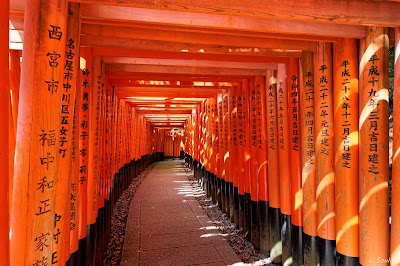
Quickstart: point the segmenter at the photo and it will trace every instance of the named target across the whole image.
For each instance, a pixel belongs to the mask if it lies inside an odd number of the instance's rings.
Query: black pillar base
[[[219,209],[223,211],[222,204],[222,191],[221,187],[222,183],[222,179],[217,177],[217,175],[215,179],[216,189],[216,202],[218,205]]]
[[[336,241],[332,240],[328,240],[317,237],[317,241],[318,259],[320,265],[335,265],[336,261]]]
[[[359,266],[361,265],[359,262],[359,257],[353,257],[344,255],[338,252],[336,252],[336,265],[345,266]]]
[[[84,265],[90,266],[95,265],[96,247],[96,241],[95,243],[96,235],[96,231],[95,224],[94,224],[87,226],[86,248],[86,264]]]
[[[282,246],[281,235],[282,215],[279,208],[277,208],[269,207],[270,228],[270,243],[271,247],[270,256],[272,260],[273,263],[280,264],[282,261]]]
[[[220,202],[221,208],[220,206],[221,210],[225,213],[227,213],[226,206],[226,197],[227,193],[226,188],[226,182],[225,180],[221,178],[220,181],[220,198],[221,204]]]
[[[260,219],[259,210],[258,204],[260,202],[251,200],[250,206],[251,220],[251,241],[253,245],[256,249],[260,249],[260,224],[259,217]]]
[[[251,200],[250,193],[245,193],[244,215],[245,220],[244,225],[244,233],[247,241],[251,242]]]
[[[79,256],[79,250],[75,252],[71,254],[70,253],[69,266],[79,266],[79,259],[78,254]]]
[[[292,245],[291,241],[292,237],[291,238],[292,229],[291,216],[289,215],[283,215],[283,221],[281,230],[282,248],[282,264],[286,264],[284,263],[289,260],[292,256]]]
[[[268,208],[269,210],[269,202],[260,200],[258,203],[259,208],[260,220],[260,252],[265,256],[269,256],[271,247],[270,244],[270,226]]]
[[[79,240],[79,244],[78,242],[79,248],[77,252],[78,254],[77,253],[78,258],[77,265],[86,265],[86,244],[87,240],[86,237],[84,238]]]
[[[243,233],[245,233],[245,200],[245,196],[240,194],[238,194],[238,199],[239,207],[238,205],[239,213],[239,221],[238,225],[239,230]]]
[[[318,262],[317,249],[317,245],[316,240],[317,242],[317,237],[308,235],[305,233],[303,233],[303,238],[304,258],[304,266],[316,266]]]
[[[229,200],[230,194],[230,187],[229,189],[230,183],[225,180],[223,182],[223,188],[225,192],[224,193],[224,205],[225,203],[224,210],[225,212],[228,217],[231,217],[231,212]]]
[[[238,224],[238,207],[236,210],[236,204],[235,199],[236,201],[238,200],[237,193],[237,188],[235,188],[233,183],[228,183],[229,196],[228,201],[229,199],[229,203],[228,205],[229,211],[230,221],[236,225]],[[235,196],[235,192],[236,194],[236,199]],[[236,221],[235,218],[235,214],[236,216]],[[236,189],[236,193],[235,191]]]
[[[303,227],[297,226],[293,224],[292,225],[292,251],[293,265],[302,265],[304,264],[303,253],[303,238],[302,240],[303,232]]]

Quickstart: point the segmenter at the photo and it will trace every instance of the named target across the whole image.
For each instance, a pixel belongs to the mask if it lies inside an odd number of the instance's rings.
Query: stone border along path
[[[222,212],[218,205],[214,204],[210,198],[207,198],[199,182],[195,179],[193,175],[193,171],[186,166],[183,162],[182,164],[186,171],[188,178],[191,182],[194,191],[203,191],[195,196],[201,207],[206,210],[207,214],[214,224],[222,234],[226,237],[229,244],[240,258],[243,263],[234,264],[235,266],[240,265],[274,265],[271,261],[271,259],[264,256],[257,250],[254,247],[250,242],[246,240],[244,235],[240,232],[230,220],[230,219],[226,214]]]
[[[126,226],[131,201],[140,185],[149,172],[153,169],[156,163],[154,163],[149,166],[136,177],[133,180],[126,190],[122,194],[115,204],[112,212],[111,227],[110,231],[109,242],[105,251],[103,263],[104,266],[120,265],[120,264],[124,242]]]

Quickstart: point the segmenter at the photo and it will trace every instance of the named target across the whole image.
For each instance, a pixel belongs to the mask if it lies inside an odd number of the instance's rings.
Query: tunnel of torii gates
[[[183,148],[186,162],[207,193],[256,247],[277,263],[300,265],[374,265],[383,264],[400,265],[400,64],[398,59],[400,52],[400,3],[396,1],[297,1],[271,0],[264,3],[260,1],[159,1],[97,0],[66,1],[58,0],[4,1],[0,3],[0,157],[0,265],[94,265],[100,262],[109,232],[112,207],[121,193],[134,178],[151,163],[178,154]],[[389,168],[389,113],[388,62],[389,46],[395,46],[393,118],[393,168]],[[15,33],[22,39],[15,41]]]

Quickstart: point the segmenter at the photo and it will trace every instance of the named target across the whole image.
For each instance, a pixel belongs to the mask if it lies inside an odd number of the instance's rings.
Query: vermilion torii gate
[[[275,1],[202,1],[198,3],[185,0],[149,2],[145,1],[98,1],[13,0],[2,2],[0,10],[0,78],[0,168],[2,182],[0,204],[3,214],[0,218],[0,265],[95,265],[100,262],[106,244],[113,204],[134,177],[153,161],[161,160],[168,151],[164,147],[172,128],[183,128],[183,140],[186,159],[207,193],[256,247],[277,263],[300,265],[376,265],[381,264],[400,265],[399,121],[400,55],[400,3],[396,1]],[[394,46],[393,132],[389,134],[389,105],[388,60],[389,46]],[[392,168],[390,173],[388,154],[392,154]],[[394,141],[390,153],[390,137]]]

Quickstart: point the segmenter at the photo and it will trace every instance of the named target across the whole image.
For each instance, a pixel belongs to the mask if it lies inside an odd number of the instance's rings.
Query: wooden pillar
[[[250,170],[251,166],[250,143],[250,123],[249,100],[250,80],[246,79],[242,81],[242,89],[240,94],[241,96],[242,114],[241,118],[243,134],[242,140],[243,144],[243,153],[242,153],[244,165],[243,166],[243,172],[242,172],[244,183],[244,231],[247,240],[251,241],[251,185]]]
[[[27,3],[25,10],[23,63],[22,67],[19,110],[18,117],[16,151],[16,161],[24,163],[17,164],[15,169],[12,207],[14,211],[11,218],[11,265],[53,264],[62,265],[61,257],[63,255],[58,253],[57,232],[55,224],[62,219],[56,211],[56,204],[57,192],[66,190],[66,187],[59,187],[62,182],[57,174],[57,170],[59,166],[59,146],[61,129],[60,120],[62,101],[65,56],[67,5],[66,1],[36,1]]]
[[[337,264],[342,265],[358,265],[359,250],[358,217],[358,198],[359,194],[358,185],[358,41],[351,39],[340,39],[334,46],[334,66],[333,70],[334,86],[333,90],[334,98],[334,141],[335,163],[334,168],[336,183],[335,191],[336,233]]]
[[[389,259],[389,207],[388,164],[389,150],[388,99],[388,49],[389,41],[386,28],[378,27],[368,27],[365,40],[361,41],[360,50],[361,54],[360,63],[359,98],[359,111],[360,115],[359,122],[359,188],[360,194],[359,205],[360,264],[365,265],[375,265],[378,258]]]
[[[222,129],[221,125],[222,105],[222,94],[218,92],[216,99],[214,107],[214,120],[215,150],[215,172],[216,180],[215,178],[216,194],[217,202],[220,209],[222,210],[222,191],[221,187],[222,181],[221,154],[222,150],[221,143],[221,137],[220,130]]]
[[[15,132],[16,132],[18,113],[19,93],[21,73],[20,64],[20,55],[21,51],[15,50],[11,50],[9,51],[10,61],[9,79],[10,81],[10,88],[12,95],[11,95],[13,124]]]
[[[218,129],[219,147],[219,151],[218,156],[220,181],[219,186],[220,192],[221,210],[226,213],[226,202],[227,196],[225,188],[227,183],[226,182],[226,174],[224,162],[224,157],[226,152],[225,147],[225,143],[224,131],[225,127],[223,119],[223,106],[224,92],[220,93],[222,94],[218,94]]]
[[[390,256],[392,265],[396,266],[400,266],[400,237],[398,233],[400,232],[400,179],[400,169],[396,166],[400,165],[400,91],[400,29],[398,26],[395,30],[395,50],[394,83],[393,106],[393,160],[392,175],[392,194],[391,222],[391,241]]]
[[[303,237],[304,259],[304,265],[306,266],[317,265],[317,248],[316,244],[317,230],[316,203],[316,191],[315,168],[315,123],[314,94],[314,75],[313,52],[304,52],[302,54],[301,64],[302,70],[302,87],[300,91],[301,129],[302,142],[301,143],[302,171],[303,210],[303,228],[304,232]]]
[[[239,179],[239,171],[242,165],[242,162],[239,156],[241,151],[241,147],[239,142],[239,138],[240,132],[239,133],[238,114],[238,106],[237,108],[238,96],[237,98],[238,91],[241,87],[239,82],[239,88],[235,87],[230,88],[229,101],[229,108],[230,130],[231,134],[230,141],[230,155],[231,157],[230,172],[232,176],[233,189],[234,199],[234,207],[233,214],[234,222],[237,228],[241,227],[243,222],[241,218],[241,214],[239,204],[243,194],[242,187],[241,179]]]
[[[244,86],[241,82],[241,86],[236,89],[236,114],[237,136],[238,165],[237,169],[238,189],[238,198],[239,220],[239,228],[244,234],[245,226],[245,180],[244,167],[245,163],[244,156],[245,151],[243,141],[244,136],[243,121],[243,109],[242,90]]]
[[[60,121],[59,144],[58,154],[59,158],[59,163],[57,175],[59,178],[58,186],[62,189],[57,189],[57,196],[55,202],[55,217],[61,217],[54,222],[56,249],[54,251],[57,255],[61,264],[65,264],[69,260],[70,254],[69,249],[70,245],[71,215],[76,213],[69,208],[64,208],[71,203],[71,189],[72,143],[73,119],[75,111],[75,101],[78,78],[80,74],[79,67],[80,62],[79,55],[79,48],[80,44],[79,40],[80,30],[80,13],[79,4],[72,4],[68,9],[65,55],[64,63],[62,65],[64,70],[63,74],[62,99],[60,109]]]
[[[333,72],[332,61],[332,45],[328,43],[319,43],[315,54],[314,63],[314,99],[315,119],[315,134],[316,170],[316,182],[317,220],[317,230],[318,236],[317,245],[319,258],[321,265],[333,265],[335,262],[335,200],[335,178],[333,166],[333,161],[334,157],[333,150],[333,84],[332,74]]]
[[[10,114],[9,119],[9,166],[9,180],[8,184],[9,188],[9,199],[10,213],[12,212],[11,207],[11,202],[14,174],[14,162],[16,139],[18,118],[18,114],[19,94],[21,71],[20,66],[20,61],[21,51],[14,50],[10,50],[9,53],[9,90],[12,96],[10,97],[9,93],[7,99],[10,99],[9,109]]]
[[[259,166],[257,150],[257,115],[257,108],[255,78],[250,79],[249,97],[248,103],[249,105],[249,140],[250,162],[250,203],[251,227],[251,237],[252,243],[258,250],[260,247],[260,237],[259,214],[259,195],[258,172],[258,166]]]
[[[290,157],[289,119],[288,114],[289,105],[288,101],[288,86],[287,65],[283,64],[278,64],[277,81],[277,99],[279,143],[279,168],[280,188],[280,192],[281,214],[283,215],[282,234],[282,262],[283,264],[292,257],[291,234],[291,195],[290,172],[290,166],[291,162]]]
[[[289,131],[290,146],[289,144],[291,162],[290,164],[291,186],[291,202],[292,230],[291,234],[292,240],[292,249],[293,265],[303,265],[303,247],[302,243],[303,227],[303,208],[302,185],[302,178],[301,173],[302,169],[301,164],[301,131],[300,124],[301,126],[300,111],[300,89],[299,62],[299,58],[289,58],[288,75],[289,88],[288,89],[288,98],[289,106],[288,110],[289,126]]]
[[[223,168],[225,179],[225,210],[232,223],[234,218],[233,213],[233,180],[231,172],[231,163],[230,140],[230,128],[229,105],[229,101],[230,97],[229,94],[229,90],[223,90],[222,109],[222,115],[223,133],[222,131],[223,145],[224,152],[221,157],[223,164]]]
[[[256,143],[258,166],[257,171],[257,175],[259,191],[259,198],[258,196],[259,203],[260,229],[260,251],[264,254],[268,254],[271,248],[269,239],[270,235],[269,218],[269,206],[268,183],[268,159],[267,155],[268,151],[267,146],[267,124],[266,118],[267,114],[266,103],[266,76],[255,76],[255,91],[256,133]]]
[[[13,183],[10,176],[9,149],[9,132],[10,128],[9,121],[11,119],[9,115],[10,109],[10,104],[9,69],[8,70],[9,62],[8,54],[9,36],[8,30],[9,10],[9,0],[1,2],[0,7],[0,66],[0,128],[2,129],[0,135],[0,173],[2,186],[0,193],[0,208],[3,213],[0,218],[0,265],[9,265],[10,260],[9,233],[10,228],[9,223],[10,216],[9,195],[9,183]]]
[[[71,212],[70,221],[70,249],[71,258],[70,265],[78,265],[79,236],[79,220],[80,212],[79,205],[80,205],[79,201],[81,200],[79,187],[80,185],[79,179],[80,175],[80,164],[79,145],[79,141],[80,115],[79,108],[82,104],[82,90],[80,82],[80,73],[76,89],[75,110],[73,118],[72,131],[72,139],[71,154],[72,158],[71,175],[71,183],[70,188],[71,192],[70,205]],[[78,67],[79,74],[81,71],[79,67]]]
[[[91,88],[92,82],[91,75],[92,57],[90,48],[81,48],[80,55],[82,60],[80,67],[81,72],[80,77],[80,87],[81,85],[80,95],[77,95],[77,108],[76,110],[79,114],[79,133],[78,143],[79,177],[78,193],[79,193],[78,203],[79,215],[79,245],[78,264],[84,264],[86,260],[85,247],[86,249],[87,223],[87,186],[89,162],[89,151],[90,153],[89,144],[90,139],[89,130],[90,119],[91,99]]]
[[[267,153],[268,161],[268,184],[269,204],[270,236],[269,240],[271,249],[270,256],[274,263],[281,263],[282,245],[280,233],[281,226],[280,193],[279,162],[279,141],[278,120],[279,122],[277,107],[278,107],[277,100],[277,84],[276,71],[268,70],[267,73],[266,79],[268,87],[267,92],[267,115],[266,119],[267,123],[268,155]]]

